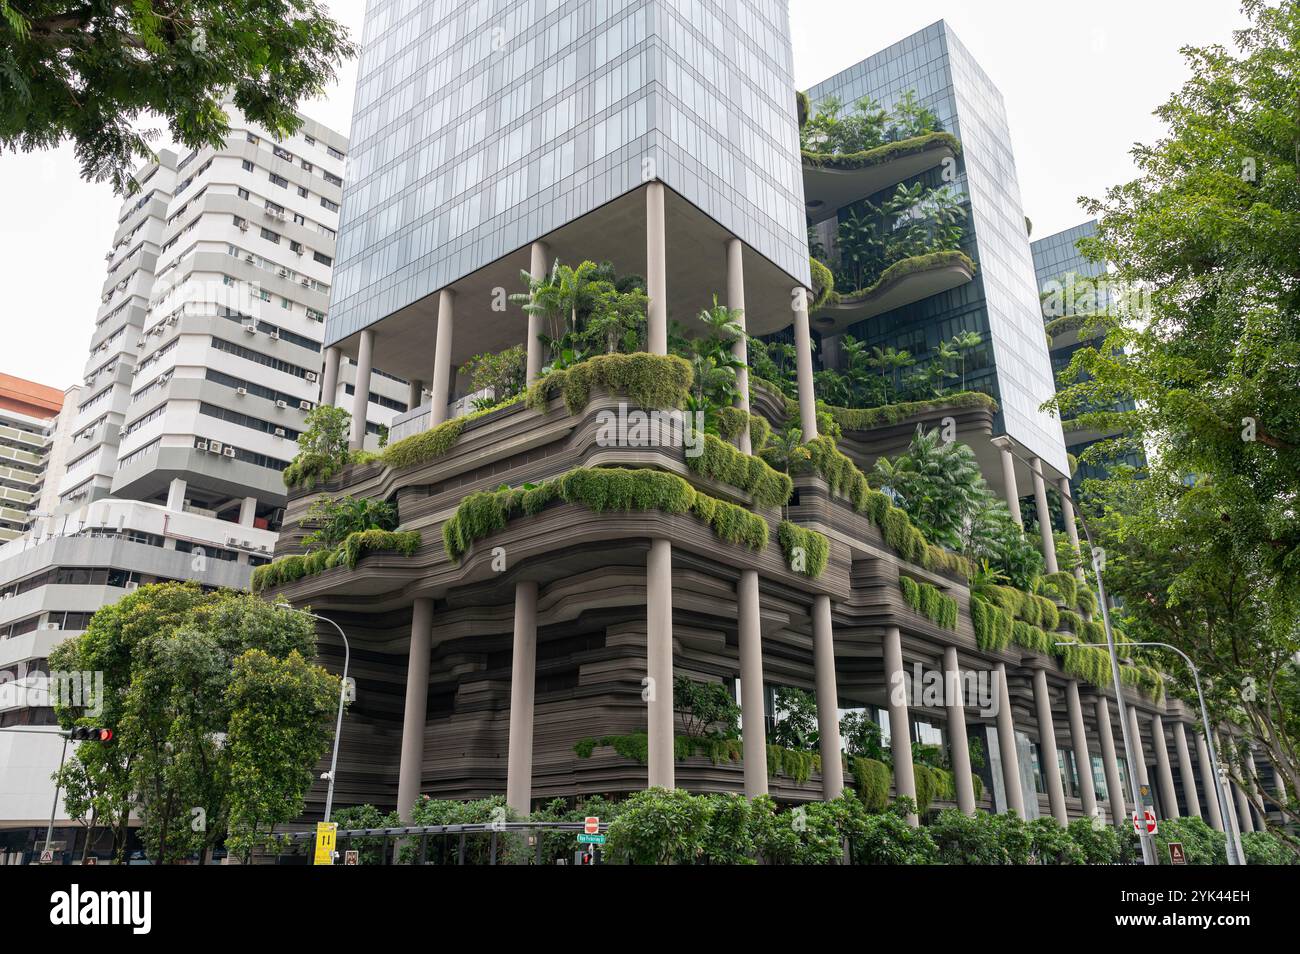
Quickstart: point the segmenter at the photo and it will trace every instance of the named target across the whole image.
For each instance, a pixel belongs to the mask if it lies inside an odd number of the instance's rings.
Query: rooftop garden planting
[[[941,131],[941,125],[938,115],[919,102],[914,92],[908,91],[891,111],[884,110],[872,98],[864,97],[848,107],[838,97],[827,97],[806,109],[800,131],[801,149],[807,162],[820,165],[836,159],[861,160],[868,154],[883,147],[896,147]]]

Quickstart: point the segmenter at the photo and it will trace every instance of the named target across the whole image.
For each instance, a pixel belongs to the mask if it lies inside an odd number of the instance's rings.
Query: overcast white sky
[[[1187,72],[1178,50],[1184,45],[1231,44],[1231,31],[1245,24],[1236,0],[911,0],[905,3],[855,0],[791,0],[796,82],[803,89],[938,19],[946,19],[1001,89],[1006,102],[1025,209],[1039,238],[1081,222],[1078,195],[1099,196],[1107,187],[1132,178],[1131,144],[1155,139],[1161,128],[1150,112],[1182,84]],[[119,202],[107,186],[83,183],[69,147],[49,153],[0,156],[0,316],[5,330],[0,370],[61,388],[80,381]],[[350,63],[327,97],[304,105],[303,112],[345,133],[349,127],[355,71]],[[360,37],[365,0],[333,0],[329,8]]]

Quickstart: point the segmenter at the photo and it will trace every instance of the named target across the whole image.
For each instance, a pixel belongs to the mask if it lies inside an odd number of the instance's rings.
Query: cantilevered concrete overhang
[[[843,207],[868,197],[955,158],[959,148],[954,137],[946,133],[933,133],[903,142],[887,145],[863,154],[856,162],[854,157],[829,157],[820,161],[805,155],[803,166],[805,202],[810,225],[832,218]],[[878,162],[869,160],[874,153],[881,157]]]
[[[700,311],[711,306],[714,296],[726,303],[726,243],[733,236],[717,222],[675,192],[666,187],[665,218],[668,317],[691,327]],[[530,268],[531,246],[524,246],[450,285],[455,295],[455,319],[451,363],[456,368],[476,354],[499,351],[526,341],[527,316],[519,304],[503,304],[505,297],[528,290],[520,274]],[[549,248],[550,260],[573,266],[585,260],[611,262],[619,275],[647,275],[646,191],[643,186],[540,238]],[[373,366],[407,379],[429,380],[432,374],[439,294],[433,293],[368,327],[375,332]],[[747,330],[752,334],[768,334],[787,328],[793,322],[792,289],[801,282],[746,245],[743,252]],[[355,359],[361,332],[337,342],[343,353]]]
[[[964,255],[955,253],[937,258],[932,265],[903,273],[896,278],[886,277],[866,294],[853,297],[845,297],[818,310],[812,318],[813,327],[823,334],[838,334],[856,322],[880,315],[960,286],[973,280],[974,272]]]

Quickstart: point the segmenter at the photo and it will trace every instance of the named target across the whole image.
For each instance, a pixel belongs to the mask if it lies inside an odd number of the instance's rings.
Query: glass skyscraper
[[[969,362],[968,385],[993,395],[1000,405],[997,426],[1062,475],[1069,471],[1059,421],[1039,407],[1055,390],[1044,336],[1033,264],[1002,95],[945,22],[940,21],[808,89],[813,107],[830,95],[848,106],[867,96],[889,110],[908,92],[937,115],[942,129],[955,135],[962,145],[951,187],[965,197],[967,213],[962,249],[978,266],[974,281],[853,326],[848,331],[871,346],[893,346],[923,357],[940,342],[966,329],[980,333],[986,341]],[[938,167],[920,177],[928,185],[941,185],[945,171]]]
[[[810,282],[786,0],[737,0],[723,5],[692,0],[482,0],[478,2],[374,0],[368,12],[358,78],[351,155],[327,345],[344,339],[656,178],[787,274],[794,285]]]

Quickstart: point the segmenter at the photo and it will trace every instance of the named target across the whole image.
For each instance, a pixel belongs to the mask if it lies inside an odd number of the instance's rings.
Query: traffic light
[[[95,741],[103,743],[111,742],[113,735],[112,729],[102,728],[74,727],[70,733],[70,739],[77,741]]]

